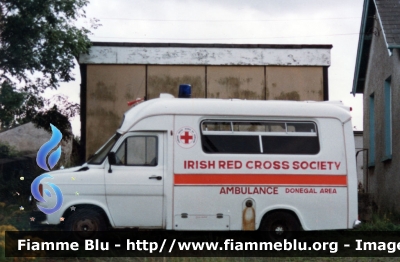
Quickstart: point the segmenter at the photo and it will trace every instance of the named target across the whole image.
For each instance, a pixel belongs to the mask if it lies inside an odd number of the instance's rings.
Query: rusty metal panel
[[[265,99],[264,67],[260,66],[207,66],[207,98],[237,98],[244,99],[261,100]]]
[[[174,95],[176,98],[178,94],[178,88],[180,84],[192,84],[192,98],[205,98],[205,66],[148,66],[147,93],[147,98],[149,99],[159,97],[160,93],[168,93]]]
[[[87,113],[86,144],[86,158],[98,150],[115,131],[121,123],[124,112],[129,109],[126,103],[139,97],[144,97],[145,93],[145,66],[123,65],[87,65]]]
[[[243,200],[242,209],[242,230],[247,231],[254,231],[256,228],[256,216],[255,203],[254,199],[249,198],[244,201]]]
[[[266,98],[272,100],[293,100],[302,101],[306,100],[323,101],[323,67],[288,67],[266,66]]]
[[[89,54],[80,54],[79,61],[80,64],[137,64],[160,65],[263,65],[300,66],[304,65],[311,66],[330,66],[330,48],[284,48],[232,48],[226,47],[222,48],[200,47],[143,47],[121,46],[92,46],[89,51]]]

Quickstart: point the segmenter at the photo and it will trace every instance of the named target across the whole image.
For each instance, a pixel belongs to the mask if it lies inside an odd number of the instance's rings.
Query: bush
[[[372,217],[371,221],[360,224],[362,225],[356,230],[361,231],[400,231],[400,223],[399,216],[396,214],[389,212],[390,213],[378,214],[373,214]]]
[[[11,203],[15,203],[15,196],[17,193],[26,197],[30,196],[30,187],[31,183],[36,176],[37,176],[44,172],[37,166],[34,158],[22,157],[18,157],[22,154],[17,151],[12,147],[5,143],[0,143],[0,159],[7,159],[7,161],[3,161],[0,165],[0,193],[2,201],[7,201]]]
[[[15,157],[19,155],[20,155],[14,148],[7,143],[0,142],[0,159],[2,158],[6,158]]]

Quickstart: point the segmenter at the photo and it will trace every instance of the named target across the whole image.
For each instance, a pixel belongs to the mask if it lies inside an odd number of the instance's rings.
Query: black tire
[[[80,210],[78,209],[72,213],[66,220],[65,227],[66,230],[76,232],[78,237],[83,238],[91,238],[97,235],[99,231],[106,231],[107,228],[105,220],[101,213],[95,210],[87,209],[82,209]]]
[[[261,230],[263,231],[267,231],[267,238],[272,241],[276,242],[277,241],[281,241],[284,239],[292,239],[295,232],[300,230],[300,225],[296,217],[291,214],[287,212],[282,212],[281,211],[268,214],[263,223]]]

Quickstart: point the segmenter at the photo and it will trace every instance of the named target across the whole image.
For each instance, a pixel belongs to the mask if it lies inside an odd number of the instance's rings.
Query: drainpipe
[[[356,156],[356,167],[357,165],[357,157],[360,152],[366,151],[366,168],[367,166],[366,171],[366,176],[365,183],[366,183],[365,187],[366,193],[369,193],[369,182],[368,175],[369,175],[368,168],[368,161],[369,163],[368,159],[369,155],[368,152],[368,148],[363,148],[358,150],[357,149]]]

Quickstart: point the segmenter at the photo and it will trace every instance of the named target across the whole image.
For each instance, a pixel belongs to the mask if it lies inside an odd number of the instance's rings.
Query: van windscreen
[[[93,164],[97,165],[101,164],[104,160],[108,153],[116,142],[120,136],[120,135],[121,134],[117,133],[111,137],[94,155],[86,162],[89,164]]]

